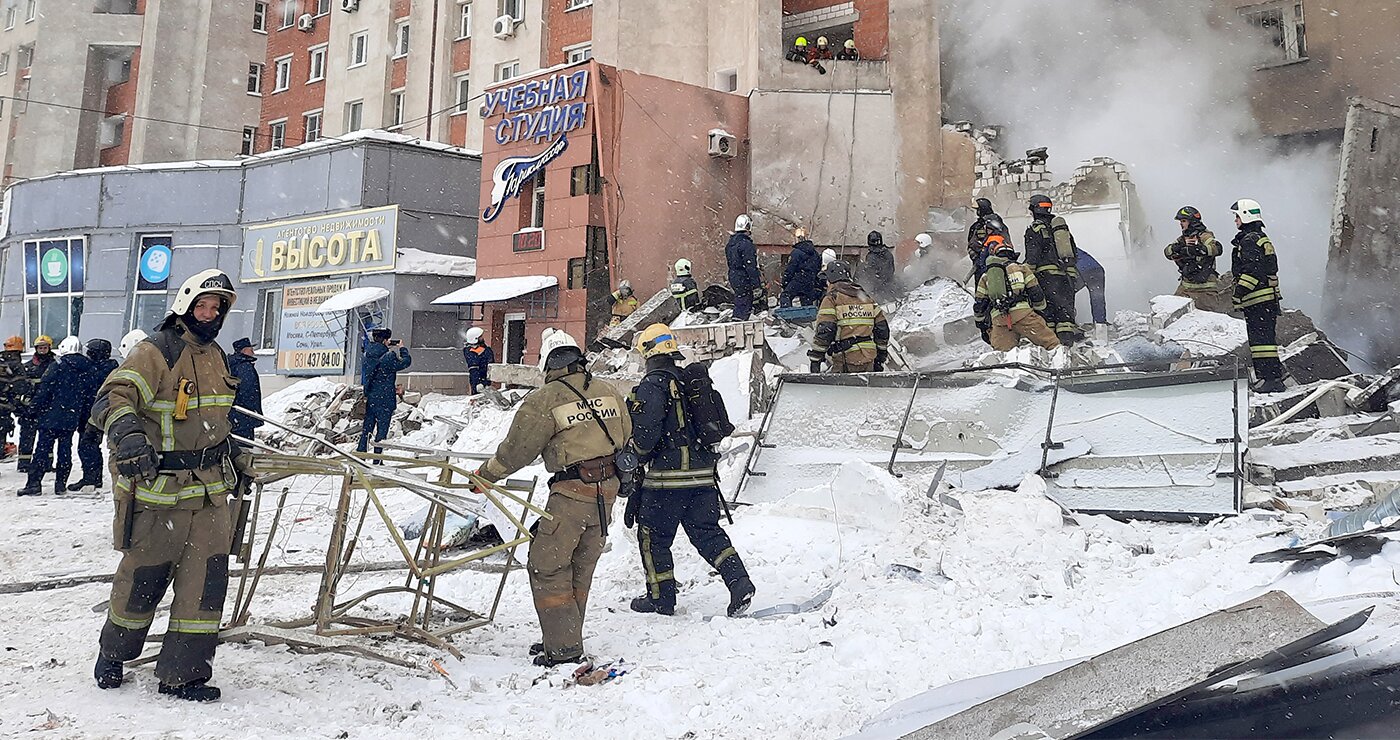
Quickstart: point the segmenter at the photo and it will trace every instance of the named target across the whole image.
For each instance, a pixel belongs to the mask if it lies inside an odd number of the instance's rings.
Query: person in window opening
[[[387,328],[376,328],[370,331],[370,344],[366,350],[362,366],[362,383],[366,397],[366,407],[361,436],[357,448],[357,452],[366,453],[372,435],[375,442],[380,442],[387,436],[391,420],[397,404],[397,373],[411,366],[411,357],[407,349],[397,340],[391,339],[392,331]],[[382,448],[376,445],[374,454],[382,454]],[[382,460],[375,459],[374,465],[382,465]]]
[[[820,36],[817,40],[816,46],[810,50],[809,61],[830,60],[835,58],[834,53],[829,44],[829,40],[824,36]]]
[[[836,60],[841,61],[857,61],[862,59],[853,39],[849,39],[844,42],[843,48],[836,54]]]
[[[786,60],[805,64],[808,62],[808,42],[805,37],[799,36],[795,40],[793,45],[786,55]]]
[[[495,362],[494,353],[490,346],[483,342],[483,330],[479,327],[472,327],[466,333],[466,345],[463,350],[465,362],[468,368],[469,384],[469,393],[474,396],[489,385],[488,373],[490,365]]]

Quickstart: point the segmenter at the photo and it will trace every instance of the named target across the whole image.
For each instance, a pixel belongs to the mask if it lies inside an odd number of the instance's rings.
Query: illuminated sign
[[[245,227],[241,281],[250,282],[339,274],[391,271],[395,266],[398,206],[382,207],[255,226]]]
[[[482,220],[486,222],[494,221],[500,214],[507,199],[518,196],[524,184],[542,170],[547,164],[560,156],[568,146],[567,136],[563,136],[540,153],[532,156],[507,157],[498,164],[493,173],[493,183],[490,206],[483,212]]]
[[[504,116],[492,126],[494,140],[500,145],[523,141],[548,141],[585,126],[588,103],[583,100],[587,91],[589,70],[585,68],[574,71],[558,73],[546,78],[532,80],[486,92],[482,112],[483,118],[490,118],[498,114]]]

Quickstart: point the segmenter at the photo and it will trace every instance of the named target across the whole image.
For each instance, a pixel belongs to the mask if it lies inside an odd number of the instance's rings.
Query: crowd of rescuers
[[[840,49],[834,51],[826,36],[819,36],[815,45],[811,45],[806,37],[800,36],[794,40],[793,45],[785,56],[786,60],[809,65],[813,67],[822,74],[827,74],[821,62],[830,60],[841,61],[858,61],[862,58],[853,39],[848,39],[844,41]]]

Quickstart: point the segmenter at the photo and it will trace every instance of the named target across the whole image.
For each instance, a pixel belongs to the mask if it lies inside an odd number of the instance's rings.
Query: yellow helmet
[[[647,327],[635,337],[635,347],[644,359],[662,355],[672,354],[679,351],[677,342],[673,335],[670,327],[664,324],[656,323]]]
[[[39,345],[44,344],[49,345],[51,348],[53,343],[52,338],[47,335],[40,335],[36,337],[33,343],[36,347]]]
[[[806,47],[808,44],[807,38],[800,36],[795,39],[795,46],[800,47]]]
[[[23,351],[25,348],[25,343],[22,337],[18,336],[10,336],[4,343],[3,348],[7,351]]]

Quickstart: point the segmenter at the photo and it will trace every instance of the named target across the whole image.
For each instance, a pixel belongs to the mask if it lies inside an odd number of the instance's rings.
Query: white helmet
[[[918,250],[922,252],[929,250],[933,246],[933,241],[930,235],[926,233],[919,233],[915,238]]]
[[[466,340],[469,344],[477,344],[481,342],[484,332],[480,327],[473,327],[468,329],[465,336]]]
[[[734,232],[746,232],[750,231],[752,223],[751,217],[746,213],[740,215],[735,219]]]
[[[236,293],[231,280],[227,274],[218,269],[210,268],[197,273],[186,280],[181,286],[171,306],[171,312],[177,315],[183,315],[189,312],[198,296],[208,293],[218,295],[226,300],[225,313],[232,308],[236,300]]]
[[[828,248],[823,251],[822,258],[822,267],[825,268],[837,260],[837,253],[832,249]]]
[[[682,258],[676,261],[674,267],[674,271],[677,276],[690,276],[692,273],[692,264],[690,260]]]
[[[61,341],[56,350],[55,355],[62,356],[78,353],[82,351],[82,345],[81,340],[76,336],[70,335]]]
[[[584,355],[577,341],[569,334],[561,330],[550,327],[545,329],[542,334],[542,341],[540,353],[540,369],[547,371],[558,369],[569,365],[582,359]]]
[[[119,352],[123,358],[128,357],[138,343],[148,338],[147,333],[140,329],[134,329],[123,336],[119,344]]]
[[[1240,219],[1241,223],[1262,222],[1262,210],[1260,205],[1257,201],[1250,199],[1238,199],[1230,208],[1231,212]]]

